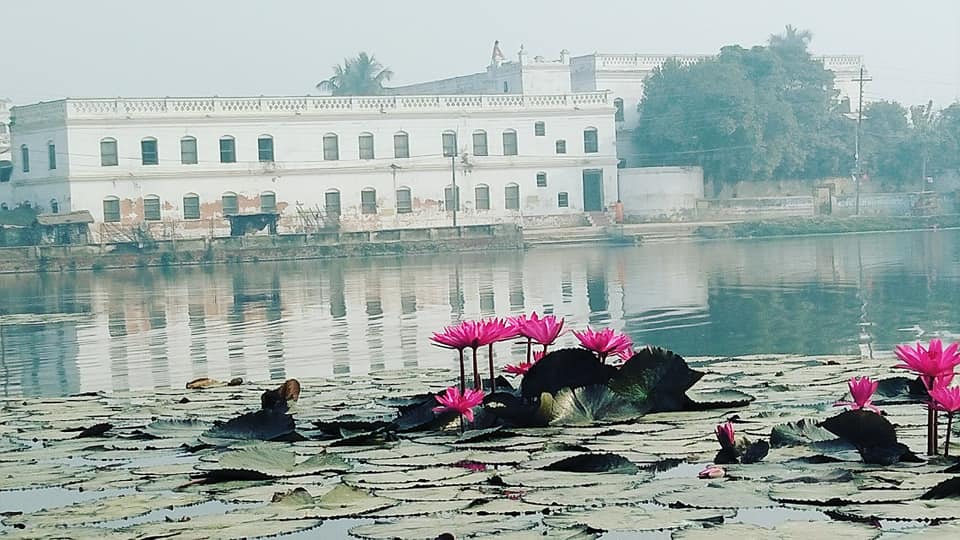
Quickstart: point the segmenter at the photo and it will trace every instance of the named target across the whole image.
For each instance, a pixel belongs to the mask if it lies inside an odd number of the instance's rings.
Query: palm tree
[[[796,49],[806,50],[812,38],[812,33],[808,30],[801,30],[788,23],[783,34],[775,34],[770,36],[768,42],[769,46],[773,48]]]
[[[373,55],[369,55],[365,52],[360,52],[357,57],[345,59],[343,65],[334,65],[333,70],[333,76],[317,84],[317,88],[322,91],[328,91],[334,96],[353,95],[376,95],[382,93],[384,83],[392,78],[393,72],[379,63]]]

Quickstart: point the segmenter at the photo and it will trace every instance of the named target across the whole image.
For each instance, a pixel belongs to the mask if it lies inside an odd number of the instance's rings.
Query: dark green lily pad
[[[268,441],[295,440],[295,421],[291,415],[271,410],[260,410],[243,414],[224,423],[215,425],[201,435],[201,439],[215,443],[219,440],[255,440]]]
[[[524,376],[521,385],[521,394],[524,398],[537,399],[544,393],[553,394],[563,388],[576,388],[607,383],[618,371],[612,366],[603,364],[594,354],[584,349],[576,348],[557,350],[549,353],[531,367]]]
[[[960,477],[955,477],[941,482],[923,494],[920,498],[925,500],[940,499],[955,499],[960,498]]]
[[[607,473],[634,474],[638,472],[638,467],[626,458],[612,453],[600,453],[596,454],[584,454],[568,457],[541,468],[542,470],[589,473]]]
[[[643,349],[623,364],[609,385],[612,390],[630,400],[637,406],[650,412],[666,412],[686,410],[690,405],[690,400],[685,393],[703,377],[704,373],[690,369],[684,359],[671,351],[649,347]]]
[[[551,425],[567,425],[588,426],[605,423],[627,422],[643,416],[644,411],[632,402],[613,392],[605,385],[593,385],[577,388],[562,388],[551,397],[545,396],[541,401],[541,413],[546,414]]]

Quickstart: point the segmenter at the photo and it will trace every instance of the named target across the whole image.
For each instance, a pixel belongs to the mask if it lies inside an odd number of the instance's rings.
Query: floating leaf
[[[642,416],[645,411],[611,390],[605,385],[593,385],[576,388],[564,388],[560,390],[548,401],[542,400],[542,406],[541,410],[550,420],[550,425],[594,425],[601,422],[610,423],[631,421]]]
[[[639,471],[636,465],[624,457],[610,453],[603,453],[599,454],[583,454],[569,457],[562,459],[542,468],[541,470],[574,472],[634,474]]]
[[[941,482],[923,494],[920,498],[925,500],[953,498],[960,498],[960,477],[955,477]]]
[[[721,520],[730,513],[722,510],[677,510],[651,505],[647,508],[641,507],[606,507],[591,509],[582,509],[561,512],[544,517],[544,523],[550,527],[565,528],[583,525],[593,530],[604,531],[624,531],[639,532],[676,529],[689,526],[699,521],[710,520]]]
[[[774,506],[775,504],[767,495],[767,487],[749,482],[725,480],[708,483],[695,488],[679,492],[669,493],[656,497],[657,502],[670,506],[697,508],[750,508]]]
[[[500,515],[483,516],[455,514],[451,516],[435,517],[417,517],[387,522],[356,526],[349,531],[352,536],[370,540],[385,540],[399,538],[436,538],[442,533],[449,533],[456,538],[467,537],[501,537],[505,533],[531,530],[537,528],[539,519],[535,516],[523,516],[507,517]]]
[[[690,528],[675,532],[672,536],[672,540],[714,540],[718,538],[765,538],[781,540],[809,540],[815,538],[841,538],[845,540],[874,540],[877,536],[877,530],[868,525],[825,521],[821,522],[809,521],[787,521],[770,528],[744,523],[727,523],[699,528]]]
[[[310,511],[311,517],[326,519],[342,518],[360,515],[387,508],[399,503],[395,500],[374,496],[365,490],[345,485],[338,485],[315,500],[315,508]]]
[[[736,390],[721,390],[696,392],[698,391],[688,390],[685,395],[690,399],[689,409],[694,410],[725,409],[734,409],[747,406],[756,399],[753,396]]]
[[[704,374],[690,369],[684,359],[671,351],[649,347],[643,349],[623,364],[610,384],[612,390],[651,412],[664,412],[685,410],[691,403],[684,393],[701,379]]]
[[[295,422],[292,416],[284,413],[270,410],[260,410],[255,412],[245,413],[224,423],[215,426],[203,433],[202,438],[206,440],[226,439],[231,440],[257,440],[266,441],[289,440],[295,436]]]
[[[798,421],[777,425],[772,428],[770,436],[770,445],[774,448],[786,446],[791,446],[806,445],[817,442],[837,440],[837,436],[819,425],[814,420],[806,419],[802,419]]]
[[[617,370],[612,366],[603,364],[593,353],[581,348],[570,348],[557,350],[549,353],[531,367],[523,377],[521,384],[521,395],[527,399],[538,398],[544,393],[554,394],[563,388],[577,388],[590,385],[605,384],[616,374]]]
[[[209,427],[208,423],[193,419],[161,419],[152,422],[141,430],[145,434],[158,439],[165,438],[174,438],[178,439],[195,437],[200,435],[203,431]]]

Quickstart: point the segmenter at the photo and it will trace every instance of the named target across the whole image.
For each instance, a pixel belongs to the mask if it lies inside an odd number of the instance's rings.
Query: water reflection
[[[960,232],[936,232],[608,248],[577,247],[511,252],[358,260],[302,261],[156,271],[148,270],[0,277],[0,391],[4,396],[69,394],[81,391],[178,386],[194,377],[280,379],[291,376],[329,375],[451,363],[451,353],[428,345],[431,331],[469,317],[517,314],[534,309],[568,318],[568,328],[609,325],[626,331],[639,343],[663,344],[687,355],[732,355],[758,352],[845,353],[888,351],[895,343],[938,335],[950,340],[959,338],[954,309],[960,299]]]

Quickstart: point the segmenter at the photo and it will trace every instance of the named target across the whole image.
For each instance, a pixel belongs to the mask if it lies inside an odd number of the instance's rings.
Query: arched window
[[[567,208],[569,205],[569,198],[567,192],[558,192],[558,208]]]
[[[197,141],[195,137],[189,136],[181,137],[180,143],[181,157],[181,164],[198,164],[198,158]]]
[[[118,166],[118,148],[116,139],[110,137],[101,139],[100,144],[101,166]]]
[[[444,157],[449,157],[456,156],[458,148],[457,143],[457,137],[456,132],[449,130],[442,133],[442,149]]]
[[[374,136],[370,133],[363,133],[358,136],[359,154],[359,158],[365,160],[375,159],[374,140]]]
[[[473,154],[476,156],[487,156],[488,152],[487,133],[481,129],[473,132],[472,136],[473,150]]]
[[[323,138],[323,156],[324,160],[334,161],[339,160],[339,155],[338,136],[333,133],[327,133]]]
[[[260,208],[261,212],[266,213],[275,213],[277,208],[276,203],[276,194],[271,191],[265,191],[260,194]]]
[[[156,195],[148,195],[143,198],[144,214],[144,221],[161,221],[161,211],[160,198]]]
[[[598,153],[598,138],[597,129],[591,127],[585,129],[583,133],[584,153]]]
[[[400,188],[396,192],[396,210],[398,214],[408,213],[412,213],[412,202],[411,189],[405,186]]]
[[[9,208],[7,203],[5,202],[1,203],[0,204],[0,210],[5,211],[7,211]]]
[[[237,159],[236,150],[236,146],[234,137],[229,135],[224,135],[219,139],[220,161],[222,163],[236,163]]]
[[[221,199],[222,215],[224,216],[235,215],[239,213],[238,197],[236,193],[232,192],[226,192],[222,194]]]
[[[188,193],[183,198],[183,219],[188,220],[193,220],[200,219],[200,200],[198,195],[194,193]]]
[[[338,216],[341,214],[340,192],[334,188],[325,192],[325,211],[327,215],[331,217]]]
[[[508,156],[513,156],[518,155],[518,151],[517,132],[511,128],[503,132],[503,155]]]
[[[55,214],[59,213],[59,204],[57,200],[55,199],[51,199],[50,203],[51,213]]]
[[[508,183],[505,188],[505,209],[510,210],[520,210],[520,196],[519,185],[515,183]]]
[[[119,198],[115,196],[107,196],[102,200],[103,212],[103,221],[107,223],[118,223],[121,219]]]
[[[22,172],[26,173],[30,172],[30,161],[29,148],[25,145],[21,145],[20,149],[21,153]]]
[[[376,214],[377,212],[376,190],[373,188],[364,188],[361,192],[361,214]]]
[[[54,142],[51,140],[47,142],[48,156],[48,170],[55,170],[57,167],[57,162],[56,147]]]
[[[258,136],[258,160],[261,162],[274,162],[274,141],[272,136],[267,134]]]
[[[410,158],[409,145],[409,135],[405,132],[401,131],[394,135],[394,158]]]
[[[456,190],[452,185],[447,185],[444,190],[445,209],[452,212],[455,207],[458,211],[460,208],[460,195],[459,197],[460,186],[456,186]]]
[[[490,210],[490,194],[489,187],[484,184],[478,184],[475,188],[475,208],[478,210]]]
[[[150,137],[146,137],[141,140],[141,151],[142,165],[158,165],[159,161],[158,152],[158,143],[156,138]]]
[[[614,99],[613,103],[615,108],[615,122],[624,122],[624,100],[618,97]]]
[[[545,131],[545,123],[542,121],[537,121],[534,126],[535,130],[535,136],[545,136],[546,132]]]

